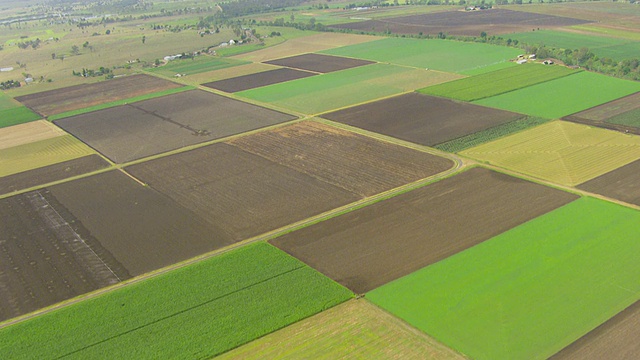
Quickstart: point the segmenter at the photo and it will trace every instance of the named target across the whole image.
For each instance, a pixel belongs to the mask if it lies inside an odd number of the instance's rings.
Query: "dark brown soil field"
[[[451,160],[381,141],[315,122],[303,122],[297,124],[234,139],[228,143],[242,149],[320,180],[357,194],[363,197],[372,195],[412,182],[428,177],[452,168],[454,164]]]
[[[332,72],[370,64],[372,64],[372,61],[333,56],[318,54],[304,54],[301,55],[274,60],[265,62],[267,64],[275,65],[299,69],[323,73]]]
[[[52,195],[81,222],[100,243],[106,249],[134,276],[142,274],[216,249],[231,243],[229,236],[219,229],[213,227],[190,211],[152,189],[141,185],[119,171],[111,171],[101,174],[49,187]]]
[[[640,336],[640,302],[637,302],[632,305],[556,354],[549,359],[553,360],[576,359],[591,359],[596,360],[605,359],[609,360],[640,359],[640,342],[637,341]]]
[[[345,109],[322,115],[323,118],[354,126],[360,128],[420,144],[430,146],[435,145],[482,130],[512,121],[524,116],[516,113],[496,109],[415,93],[403,95]]]
[[[448,257],[578,198],[578,196],[481,168],[475,168],[458,175],[282,236],[269,242],[301,260],[357,293],[363,293]]]
[[[191,211],[205,219],[216,228],[225,233],[234,241],[243,240],[352,202],[359,199],[357,195],[292,169],[224,143],[220,143],[126,167],[127,171]]]
[[[64,208],[48,190],[43,189],[0,200],[0,322],[115,283],[130,277],[127,271],[92,237],[90,232],[70,213]]]
[[[584,20],[541,14],[530,13],[501,9],[492,9],[479,11],[457,11],[441,12],[365,21],[335,25],[331,25],[332,28],[351,29],[355,31],[376,32],[383,32],[388,31],[401,34],[437,34],[441,32],[446,34],[466,36],[479,36],[483,31],[493,35],[527,31],[540,28],[547,29],[557,27],[581,24],[590,22]]]
[[[316,73],[286,68],[282,68],[237,77],[201,84],[204,86],[223,91],[228,93],[232,93],[255,88],[307,77],[317,75]]]
[[[48,116],[69,111],[83,108],[142,95],[166,90],[183,86],[169,81],[146,75],[141,74],[117,78],[110,80],[92,84],[85,84],[33,94],[17,97],[17,100],[33,110],[44,116]]]
[[[577,188],[602,195],[615,199],[640,206],[640,159],[608,173],[602,175],[577,186]]]
[[[87,173],[108,167],[110,165],[104,159],[97,155],[91,155],[67,161],[3,177],[0,177],[0,194],[5,194],[11,192],[29,188]]]
[[[640,128],[636,127],[617,124],[606,122],[611,118],[640,108],[640,92],[603,104],[563,118],[565,120],[603,128],[636,134],[640,135]]]
[[[57,125],[72,134],[116,163],[123,163],[183,147],[224,137],[295,119],[297,117],[200,90],[193,90],[71,117],[55,121]]]

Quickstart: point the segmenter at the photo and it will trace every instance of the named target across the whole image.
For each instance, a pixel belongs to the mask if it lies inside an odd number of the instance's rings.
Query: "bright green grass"
[[[619,98],[640,91],[640,82],[636,82],[618,79],[599,74],[583,71],[576,74],[564,77],[492,97],[473,102],[481,105],[513,111],[533,116],[554,119],[581,111]]]
[[[352,293],[295,259],[266,243],[257,243],[102,295],[0,330],[0,359],[44,359],[61,358],[94,359],[209,358],[352,298]]]
[[[640,229],[637,225],[640,220],[640,212],[615,204],[592,198],[581,198],[552,212],[537,218],[467,250],[377,289],[367,294],[368,299],[453,348],[475,359],[545,359],[588,332],[640,298],[640,262],[636,261],[640,248]]]
[[[418,92],[426,94],[450,98],[465,101],[471,101],[493,96],[562,77],[576,73],[578,71],[561,66],[547,66],[540,64],[524,64],[520,66],[512,67],[445,83],[436,85],[418,90]]]
[[[166,65],[159,67],[146,70],[153,73],[158,73],[167,76],[173,76],[176,74],[182,74],[191,75],[209,71],[217,70],[240,65],[248,64],[250,62],[225,58],[221,58],[209,56],[199,56],[192,59],[180,60],[175,60],[171,61]]]
[[[514,62],[509,61],[505,62],[502,62],[482,67],[469,70],[462,71],[458,73],[465,75],[473,76],[495,71],[511,67],[520,66]]]
[[[41,116],[35,113],[26,107],[22,106],[4,110],[0,110],[0,128],[11,126],[36,120],[41,119]]]
[[[505,136],[520,131],[525,130],[532,127],[540,125],[549,121],[549,119],[530,117],[524,117],[519,119],[484,130],[442,143],[434,147],[440,150],[455,153]]]
[[[52,115],[47,118],[48,120],[52,121],[68,117],[91,112],[108,108],[155,98],[168,95],[195,89],[195,86],[185,86],[183,87],[170,89],[163,91],[120,100],[115,101],[75,110]]]
[[[618,45],[597,49],[592,52],[596,55],[602,58],[607,57],[615,60],[634,59],[640,59],[640,42],[634,42],[632,43]]]
[[[605,121],[608,123],[624,125],[640,128],[640,108],[633,110],[618,115],[608,119]]]
[[[386,64],[372,64],[369,65],[305,78],[287,82],[239,92],[236,95],[263,102],[270,103],[307,114],[314,114],[400,93],[414,90],[429,85],[451,80],[453,75],[445,73],[415,69]]]
[[[432,39],[428,40],[401,38],[386,38],[379,40],[322,51],[321,53],[358,58],[401,65],[459,73],[471,71],[505,62],[521,53],[519,49],[479,43],[453,41]]]

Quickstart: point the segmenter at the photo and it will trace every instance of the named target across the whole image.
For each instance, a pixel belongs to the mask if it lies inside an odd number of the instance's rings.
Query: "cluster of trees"
[[[108,78],[113,78],[113,74],[111,70],[109,68],[101,67],[97,70],[81,68],[83,70],[79,71],[72,70],[72,74],[75,76],[88,77],[94,77],[101,76],[105,75]]]
[[[11,80],[6,80],[8,81],[0,82],[0,90],[7,90],[13,88],[21,87],[21,83],[19,81]]]
[[[292,21],[287,21],[283,18],[278,18],[272,21],[259,21],[256,25],[263,26],[271,26],[286,27],[290,27],[302,30],[326,31],[330,31],[324,24],[317,22],[315,18],[310,18],[306,23],[301,21],[295,22],[295,17],[294,19],[293,14],[290,19]]]
[[[18,42],[16,45],[21,49],[26,49],[30,47],[34,49],[38,48],[42,42],[39,38],[34,39],[36,40],[29,40],[21,42]]]

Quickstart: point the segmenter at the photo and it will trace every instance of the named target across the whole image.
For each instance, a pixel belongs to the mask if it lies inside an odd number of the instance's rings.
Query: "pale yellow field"
[[[464,359],[464,357],[390,315],[365,300],[351,300],[312,317],[301,321],[222,355],[215,359],[376,359]]]
[[[238,55],[233,58],[255,62],[262,62],[286,57],[324,50],[333,48],[361,43],[380,39],[380,37],[365,35],[360,35],[336,33],[320,33],[314,35],[291,39],[275,46],[245,54]]]
[[[4,128],[0,128],[0,150],[47,139],[59,136],[66,135],[64,131],[53,124],[45,120],[40,120],[12,126]]]
[[[554,121],[526,131],[519,133],[463,151],[462,155],[532,176],[565,185],[574,186],[613,170],[640,158],[640,136],[633,135],[562,121]]]
[[[42,140],[0,150],[0,177],[17,173],[78,158],[94,153],[96,152],[69,134]]]
[[[190,75],[180,78],[175,79],[174,81],[184,83],[190,85],[196,85],[209,82],[227,79],[235,77],[257,73],[280,68],[277,66],[259,63],[249,63],[251,64],[242,65],[216,70]]]

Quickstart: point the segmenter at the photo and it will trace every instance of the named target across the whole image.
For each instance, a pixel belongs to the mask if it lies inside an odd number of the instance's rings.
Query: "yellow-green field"
[[[63,135],[43,140],[12,147],[0,150],[0,177],[17,173],[78,158],[95,153],[91,148],[70,135]]]
[[[464,357],[411,327],[365,300],[352,300],[235,349],[216,358],[221,360],[240,359],[346,359],[464,359]]]
[[[463,151],[462,155],[478,160],[564,185],[574,186],[627,164],[640,158],[640,137],[563,121],[556,121]]]
[[[249,63],[249,64],[232,67],[200,73],[174,79],[173,81],[187,84],[194,85],[215,81],[227,79],[235,77],[257,73],[280,68],[276,66],[260,63]]]

